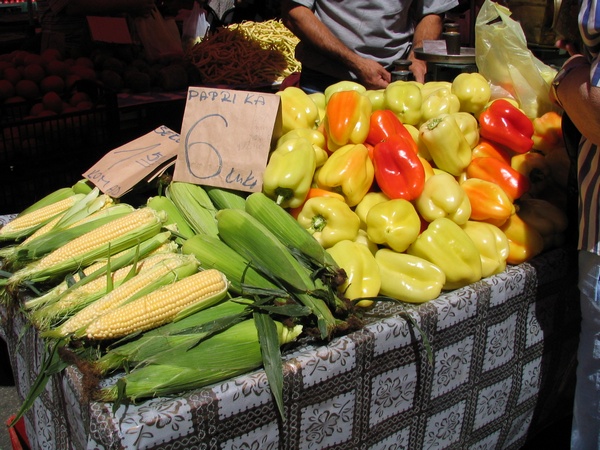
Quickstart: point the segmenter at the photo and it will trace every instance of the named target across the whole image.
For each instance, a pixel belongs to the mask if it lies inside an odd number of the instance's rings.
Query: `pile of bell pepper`
[[[384,296],[415,303],[436,299],[443,291],[460,288],[505,270],[508,264],[521,264],[548,249],[562,244],[567,226],[565,211],[568,159],[562,138],[560,114],[552,112],[533,118],[527,116],[513,98],[493,98],[489,82],[478,73],[462,73],[451,82],[441,81],[422,83],[411,81],[394,81],[386,89],[370,90],[355,82],[347,81],[331,85],[322,93],[308,94],[295,87],[288,87],[277,94],[281,96],[283,134],[273,147],[263,178],[263,191],[296,218],[321,244],[347,274],[346,283],[339,288],[345,296],[361,305],[369,305],[372,297]]]

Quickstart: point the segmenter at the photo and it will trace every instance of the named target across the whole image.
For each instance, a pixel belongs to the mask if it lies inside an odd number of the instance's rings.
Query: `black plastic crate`
[[[118,113],[116,95],[103,89],[95,83],[81,83],[75,88],[89,93],[94,102],[94,108],[52,116],[32,118],[27,117],[31,105],[26,103],[3,105],[1,118],[2,132],[0,139],[0,214],[19,212],[45,195],[61,187],[69,186],[81,178],[81,174],[88,169],[110,149],[119,129]]]

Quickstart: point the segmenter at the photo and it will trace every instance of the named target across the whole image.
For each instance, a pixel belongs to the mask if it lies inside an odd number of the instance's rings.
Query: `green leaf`
[[[261,350],[264,369],[281,418],[285,420],[284,406],[283,401],[283,367],[276,324],[272,318],[267,314],[255,312],[253,315],[258,334]]]

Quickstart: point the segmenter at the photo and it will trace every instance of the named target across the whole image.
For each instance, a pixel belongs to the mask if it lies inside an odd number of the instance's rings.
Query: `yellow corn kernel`
[[[167,286],[162,287],[103,315],[87,327],[86,334],[89,339],[112,339],[122,337],[134,332],[142,331],[157,327],[169,322],[183,309],[205,301],[205,307],[209,307],[224,298],[228,287],[227,281],[223,273],[215,269],[209,269],[194,274]]]
[[[141,290],[158,282],[161,278],[173,273],[177,268],[182,266],[187,263],[193,263],[192,270],[196,271],[199,263],[196,259],[176,254],[172,254],[170,258],[165,258],[150,265],[147,269],[140,272],[135,276],[121,284],[110,292],[81,310],[65,322],[60,328],[61,335],[71,334],[95,320],[102,315],[118,307]]]
[[[20,245],[26,245],[38,237],[41,236],[49,231],[54,228],[55,225],[59,222],[63,215],[62,213],[38,229],[32,234],[23,241]]]
[[[42,258],[36,266],[36,270],[42,270],[53,266],[65,261],[76,258],[102,245],[109,243],[114,239],[122,236],[129,232],[133,231],[148,222],[156,220],[156,214],[153,209],[145,208],[135,210],[131,213],[110,222],[78,237]]]
[[[75,202],[81,198],[81,196],[73,195],[57,202],[18,217],[8,223],[0,229],[0,235],[8,234],[14,232],[28,229],[44,223],[73,206]]]

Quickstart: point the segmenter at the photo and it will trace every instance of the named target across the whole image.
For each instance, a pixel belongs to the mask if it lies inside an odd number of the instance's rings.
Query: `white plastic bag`
[[[148,17],[137,17],[135,20],[135,26],[137,34],[144,49],[146,58],[151,61],[156,61],[162,59],[170,59],[183,56],[183,47],[177,26],[174,20],[165,20],[159,10],[154,8]]]
[[[478,70],[492,85],[492,89],[507,93],[519,102],[520,106],[530,118],[538,117],[548,111],[556,109],[549,99],[549,91],[551,83],[557,71],[536,58],[528,48],[524,32],[519,23],[510,18],[511,10],[489,0],[485,0],[476,19],[475,32],[475,53]]]
[[[185,47],[193,45],[204,38],[209,30],[210,25],[207,19],[207,11],[200,7],[199,3],[195,1],[190,13],[183,22],[182,27],[182,40]]]

